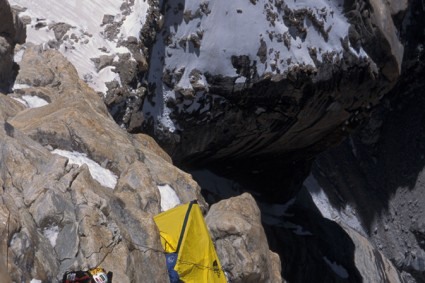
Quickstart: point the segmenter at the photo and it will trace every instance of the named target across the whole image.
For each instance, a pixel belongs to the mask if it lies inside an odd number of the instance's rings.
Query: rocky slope
[[[124,282],[167,282],[163,253],[159,252],[159,237],[151,216],[176,205],[196,198],[201,204],[229,282],[281,282],[281,275],[290,282],[421,282],[423,274],[421,210],[420,202],[401,207],[404,199],[420,198],[420,179],[410,195],[396,188],[385,196],[395,196],[404,217],[376,217],[388,212],[385,201],[377,200],[376,186],[369,186],[364,178],[378,185],[392,166],[385,157],[387,146],[382,149],[382,166],[375,170],[378,140],[394,140],[376,133],[387,114],[380,107],[414,81],[403,73],[420,72],[422,53],[421,40],[407,41],[416,33],[423,6],[420,1],[342,0],[322,1],[302,0],[202,1],[52,1],[10,0],[28,31],[27,43],[15,47],[15,59],[20,69],[16,79],[10,55],[15,43],[22,43],[23,26],[12,13],[6,1],[0,0],[8,16],[0,19],[15,30],[1,34],[8,43],[2,56],[6,89],[0,99],[1,146],[0,165],[2,236],[1,252],[12,281],[55,281],[66,269],[92,267],[98,264],[113,272]],[[336,149],[337,154],[327,152],[316,160],[312,176],[306,180],[316,154],[338,143],[359,126],[366,123],[373,116],[363,136],[351,138],[352,144],[365,143],[365,152],[375,155],[359,158],[362,147],[356,148],[353,162],[351,148]],[[173,165],[171,159],[183,168],[190,168],[196,180]],[[203,164],[221,176],[198,170]],[[410,102],[420,109],[420,97]],[[14,78],[13,92],[6,90]],[[319,185],[330,195],[325,199]],[[396,91],[383,98],[396,84]],[[152,138],[140,132],[151,134],[162,148]],[[301,188],[304,182],[310,192]],[[213,205],[209,208],[203,196]]]
[[[10,279],[14,282],[56,282],[67,269],[83,269],[99,265],[113,272],[119,282],[168,282],[164,255],[161,251],[159,234],[152,217],[163,210],[196,199],[206,213],[209,208],[200,194],[200,188],[190,176],[172,165],[170,157],[148,136],[141,134],[130,135],[113,121],[101,97],[81,79],[73,65],[58,51],[40,46],[27,45],[21,60],[14,92],[1,94],[0,126],[0,178],[1,192],[0,226],[2,263],[6,265]],[[265,282],[282,282],[279,270],[280,262],[278,257],[269,251],[266,241],[260,246],[252,246],[261,257],[254,261],[252,268],[244,268],[244,274],[239,274],[244,262],[251,259],[249,252],[243,256],[229,255],[222,267],[231,275],[247,283],[252,274],[267,274]],[[248,231],[242,231],[227,243],[236,249],[246,241]],[[260,234],[265,235],[258,217],[252,223]],[[244,204],[255,209],[256,205],[252,198]],[[274,274],[268,271],[268,263],[276,267]],[[239,211],[231,210],[228,214],[238,217]],[[220,221],[212,215],[210,219],[214,222]],[[220,233],[228,234],[223,228]]]

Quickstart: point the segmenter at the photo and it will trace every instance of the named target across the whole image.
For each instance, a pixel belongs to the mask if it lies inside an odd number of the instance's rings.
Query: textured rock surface
[[[57,50],[45,50],[38,46],[27,46],[21,62],[17,82],[25,86],[8,95],[1,95],[0,124],[0,224],[1,244],[0,248],[1,260],[7,264],[7,271],[13,282],[29,282],[34,279],[44,282],[56,282],[68,269],[84,269],[100,265],[107,270],[113,271],[120,282],[168,282],[164,256],[161,250],[159,234],[152,217],[162,210],[162,202],[168,200],[160,193],[159,186],[169,186],[175,193],[181,204],[196,199],[205,212],[208,208],[200,193],[200,188],[190,175],[174,167],[169,156],[149,137],[142,134],[131,135],[117,125],[109,114],[101,97],[80,79],[74,67]],[[251,234],[251,230],[242,230],[239,235],[255,242],[257,235],[269,261],[270,276],[280,279],[280,262],[278,256],[270,252],[260,222],[258,208],[250,197],[249,202],[255,214],[256,228],[260,233]],[[118,180],[112,188],[102,184],[96,176],[91,164],[73,165],[70,159],[54,154],[58,149],[89,157],[92,161],[115,174]],[[19,102],[29,97],[45,100],[46,104],[28,108]],[[250,258],[250,254],[257,255],[257,251],[249,250],[245,253],[252,266],[264,264],[264,258]],[[240,264],[237,258],[224,259],[229,266]],[[221,232],[227,234],[230,227],[224,227]],[[243,277],[234,271],[233,276]],[[233,212],[226,212],[229,218]],[[218,248],[219,253],[226,253]]]
[[[14,93],[0,98],[1,144],[0,166],[2,191],[1,222],[2,254],[14,281],[29,281],[32,277],[49,283],[70,267],[84,268],[101,262],[121,277],[124,282],[161,281],[165,279],[162,255],[144,249],[143,245],[158,246],[157,232],[150,217],[160,212],[163,202],[160,186],[170,186],[182,203],[196,198],[206,212],[207,206],[200,194],[199,186],[190,176],[174,167],[168,154],[183,165],[215,162],[209,168],[240,183],[239,191],[251,191],[259,201],[270,247],[282,257],[270,252],[255,203],[246,195],[222,202],[213,207],[208,218],[228,275],[237,281],[280,282],[279,271],[291,282],[424,282],[425,235],[423,190],[422,101],[424,48],[423,43],[423,1],[346,0],[234,1],[114,1],[108,0],[78,1],[81,13],[73,13],[72,2],[13,0],[31,34],[31,42],[43,44],[43,48],[28,43],[16,54],[21,66]],[[321,155],[314,165],[314,176],[325,189],[337,213],[348,213],[362,235],[323,218],[303,190],[298,192],[316,153],[338,143],[371,116],[369,125],[339,148]],[[0,21],[6,20],[0,44],[2,67],[9,70],[14,42],[22,42],[19,23],[9,9],[0,9]],[[50,153],[54,149],[81,153],[118,177],[113,191],[96,179],[89,166],[78,166]],[[166,153],[149,137],[142,134],[127,134],[122,128],[132,133],[144,131],[153,134],[165,149]],[[396,83],[401,71],[401,80],[387,99],[381,99]],[[284,202],[294,197],[297,203],[289,207]],[[95,92],[78,78],[84,79],[99,92]],[[87,20],[87,29],[81,26],[80,17]],[[76,64],[74,68],[59,52]],[[104,105],[100,92],[107,94]],[[87,11],[98,11],[88,17]]]
[[[206,220],[212,236],[215,242],[221,262],[222,266],[231,282],[282,282],[280,271],[280,261],[278,256],[269,250],[265,233],[261,223],[260,212],[252,196],[246,193],[238,197],[228,199],[213,205],[207,215]]]
[[[356,266],[362,275],[362,282],[379,282],[398,283],[405,282],[402,278],[394,265],[380,252],[364,237],[354,230],[348,227],[343,227],[344,229],[353,241],[355,245],[355,260]]]
[[[380,99],[393,85],[399,74],[403,50],[391,15],[392,5],[383,1],[372,1],[368,3],[360,1],[345,1],[342,7],[338,1],[257,1],[243,5],[237,1],[230,6],[210,1],[198,6],[193,1],[167,2],[163,30],[152,51],[159,56],[159,62],[151,61],[148,79],[150,86],[144,102],[145,125],[147,130],[154,135],[175,160],[185,162],[227,159],[242,160],[254,157],[265,158],[278,154],[287,159],[316,153],[337,142],[368,115],[370,107],[378,103]],[[247,27],[252,19],[256,19],[257,29]]]
[[[424,35],[423,31],[425,11],[421,1],[412,1],[410,8],[409,15],[401,34],[406,42],[406,50],[401,79],[384,104],[375,110],[370,122],[350,139],[337,148],[328,151],[318,157],[314,167],[313,173],[325,191],[333,207],[341,211],[347,206],[351,207],[363,226],[369,240],[402,271],[409,282],[425,282],[425,267],[424,224],[425,212],[424,185],[424,129],[423,100],[422,95],[424,84],[422,79],[425,70],[423,62],[425,57],[423,46]]]
[[[55,282],[67,269],[92,267],[100,264],[105,268],[113,271],[122,282],[140,282],[147,278],[153,282],[167,282],[167,277],[163,254],[151,249],[160,250],[159,234],[151,216],[160,211],[161,200],[157,184],[168,184],[177,189],[182,201],[199,197],[199,187],[189,176],[172,166],[167,155],[148,137],[141,135],[131,137],[116,125],[110,117],[100,97],[80,80],[73,66],[55,50],[43,52],[38,47],[28,48],[22,62],[18,80],[29,87],[12,96],[39,95],[51,102],[43,107],[28,109],[10,97],[2,95],[2,111],[0,168],[1,200],[1,223],[8,223],[1,226],[2,244],[2,255],[9,254],[7,259],[9,274],[15,282],[28,282],[33,278],[47,282]],[[122,175],[114,191],[103,186],[93,178],[87,166],[70,165],[66,159],[48,151],[58,146],[66,150],[83,152],[113,170],[118,176]],[[40,72],[34,72],[34,64],[40,66]],[[108,160],[117,160],[112,165]],[[161,170],[169,170],[165,175]]]

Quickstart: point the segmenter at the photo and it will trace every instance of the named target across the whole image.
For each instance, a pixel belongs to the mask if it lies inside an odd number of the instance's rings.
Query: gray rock
[[[203,211],[207,211],[207,205],[201,195],[199,186],[190,175],[172,165],[170,157],[158,146],[152,138],[142,134],[130,135],[113,122],[101,98],[80,79],[74,67],[56,50],[42,50],[36,47],[28,47],[23,57],[19,79],[33,85],[30,91],[44,94],[49,104],[39,108],[25,109],[11,98],[3,95],[0,110],[0,183],[0,220],[8,225],[0,227],[0,235],[9,235],[1,238],[0,254],[5,255],[4,246],[8,249],[9,275],[14,282],[28,281],[34,278],[47,282],[58,281],[65,271],[71,269],[84,269],[100,265],[113,273],[122,282],[168,282],[164,255],[161,251],[160,238],[152,216],[159,213],[161,201],[158,185],[168,185],[173,188],[182,203],[197,200]],[[115,190],[104,187],[93,178],[87,165],[70,165],[68,159],[51,153],[48,149],[54,148],[82,152],[117,175],[118,181]],[[267,249],[264,255],[271,259],[272,274],[279,273],[278,257]],[[42,74],[54,74],[50,78],[42,81],[30,62],[35,62],[40,65]]]
[[[103,55],[98,58],[91,58],[91,59],[94,63],[97,71],[99,72],[102,69],[108,66],[111,66],[113,62],[115,56],[113,55]]]
[[[282,282],[280,271],[280,259],[270,251],[267,243],[267,239],[263,228],[261,224],[260,212],[252,196],[246,193],[238,197],[228,199],[212,205],[206,217],[206,221],[217,248],[218,255],[221,261],[222,266],[231,282]]]
[[[65,34],[70,30],[72,26],[66,23],[54,23],[56,24],[49,25],[49,29],[53,30],[57,41],[61,41]]]
[[[336,11],[316,11],[310,7],[294,7],[288,4],[283,7],[281,2],[266,3],[257,9],[259,17],[266,13],[269,38],[261,33],[258,39],[256,55],[235,54],[235,50],[230,51],[228,56],[238,76],[230,76],[215,70],[209,70],[202,53],[227,54],[224,47],[196,49],[187,44],[188,37],[170,31],[179,26],[179,22],[173,22],[173,17],[180,17],[182,23],[206,27],[209,23],[208,14],[195,19],[193,10],[185,9],[185,5],[177,3],[171,4],[164,16],[165,20],[161,32],[163,41],[157,41],[159,56],[154,64],[165,64],[163,68],[153,75],[154,69],[150,69],[150,78],[162,77],[162,81],[150,82],[144,101],[144,120],[142,129],[155,137],[176,162],[186,164],[223,162],[227,164],[232,159],[234,168],[241,163],[248,163],[251,158],[266,159],[278,155],[280,159],[290,162],[299,158],[308,158],[339,142],[359,125],[367,120],[370,115],[370,106],[379,104],[381,97],[393,87],[400,73],[403,51],[393,19],[390,4],[383,1],[373,1],[368,6],[361,0],[345,3],[343,13],[347,18],[347,24],[352,26],[345,36],[338,35],[341,45],[332,45],[333,50],[325,51],[315,50],[315,46],[306,46],[306,34],[309,29],[314,29],[326,45],[337,29],[327,26]],[[177,69],[174,64],[168,68],[167,63],[180,59],[166,60],[170,56],[179,56],[181,53],[181,66],[197,66],[204,88],[199,84],[188,85],[187,81],[192,79],[192,70],[185,70],[180,78],[175,73]],[[278,20],[289,29],[288,43],[272,49],[271,45],[281,32],[275,27]],[[306,64],[291,56],[294,49],[308,49],[313,63]],[[112,114],[118,122],[123,121],[126,107],[120,109]],[[300,38],[302,43],[294,46],[292,38]],[[159,121],[151,109],[164,115]],[[179,130],[171,131],[169,126],[172,121]],[[369,57],[360,55],[361,48],[366,51]],[[221,66],[230,64],[221,58],[214,58],[223,62]],[[407,7],[402,4],[399,8],[401,14]],[[209,31],[201,31],[204,40]],[[171,92],[169,100],[162,97]],[[122,126],[128,126],[131,122],[126,121]],[[200,25],[192,24],[196,20]],[[339,6],[335,1],[332,5]]]

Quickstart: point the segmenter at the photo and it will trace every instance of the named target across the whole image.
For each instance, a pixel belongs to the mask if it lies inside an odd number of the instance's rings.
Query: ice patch
[[[102,185],[109,188],[114,189],[117,183],[117,176],[109,170],[102,167],[94,161],[88,158],[86,154],[74,151],[72,152],[64,150],[56,149],[51,152],[68,158],[70,164],[76,164],[80,166],[84,164],[88,166],[91,176],[96,180]]]
[[[50,242],[53,248],[54,247],[56,246],[56,242],[59,232],[59,227],[57,226],[51,226],[53,227],[48,227],[44,229],[43,234]]]
[[[309,231],[307,230],[303,227],[299,225],[296,225],[293,230],[292,232],[297,235],[300,236],[309,236],[314,235]]]
[[[165,211],[170,209],[182,203],[176,193],[170,185],[166,184],[167,185],[159,185],[157,186],[160,193],[161,199],[161,211]]]
[[[323,257],[323,259],[328,265],[332,270],[335,273],[341,278],[345,279],[349,277],[349,275],[347,271],[343,266],[338,264],[335,262],[331,262],[327,257]]]
[[[44,106],[49,104],[47,101],[37,96],[25,95],[24,94],[21,98],[17,98],[13,97],[12,98],[19,102],[23,104],[28,108],[36,108]]]

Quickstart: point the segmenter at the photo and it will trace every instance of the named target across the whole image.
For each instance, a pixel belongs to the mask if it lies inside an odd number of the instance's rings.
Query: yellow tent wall
[[[154,219],[161,233],[161,241],[166,252],[177,252],[177,262],[174,268],[180,276],[180,280],[186,283],[225,283],[227,282],[205,222],[201,211],[197,203],[191,203],[182,205],[157,215]]]

